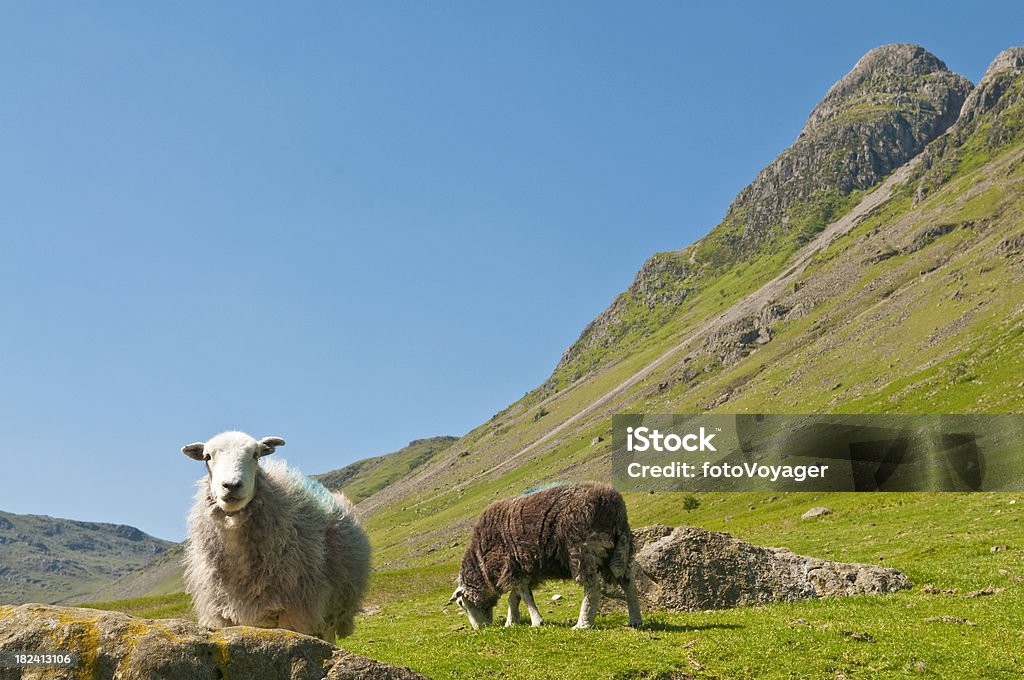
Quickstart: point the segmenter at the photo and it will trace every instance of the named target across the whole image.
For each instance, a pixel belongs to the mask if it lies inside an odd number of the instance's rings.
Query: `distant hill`
[[[22,515],[0,512],[0,602],[14,604],[30,602],[58,603],[96,591],[126,575],[130,571],[148,564],[174,546],[173,542],[157,539],[131,526],[67,520],[35,515]]]
[[[345,467],[313,477],[330,489],[343,491],[349,499],[356,503],[374,494],[432,460],[435,456],[449,448],[459,438],[448,436],[439,436],[430,438],[415,440],[405,447],[392,453],[355,462]]]
[[[184,591],[182,561],[184,548],[183,544],[172,544],[172,546],[150,562],[129,572],[123,576],[99,589],[69,599],[62,604],[74,604],[93,603],[135,598],[166,595]]]

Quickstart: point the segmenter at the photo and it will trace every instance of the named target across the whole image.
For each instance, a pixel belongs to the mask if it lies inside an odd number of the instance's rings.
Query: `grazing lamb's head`
[[[449,604],[455,602],[467,615],[473,628],[478,630],[482,626],[492,624],[494,608],[499,597],[477,596],[469,589],[464,586],[460,582],[449,601]]]
[[[242,510],[252,499],[255,489],[259,458],[274,452],[275,448],[286,444],[282,438],[268,437],[258,441],[243,432],[224,432],[205,442],[192,443],[183,447],[182,452],[189,457],[206,463],[210,496],[224,512],[233,513]]]

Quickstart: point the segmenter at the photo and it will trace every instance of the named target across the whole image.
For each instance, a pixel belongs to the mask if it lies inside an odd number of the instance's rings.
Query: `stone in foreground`
[[[638,529],[634,534],[637,549],[633,573],[640,596],[651,608],[672,611],[697,611],[813,598],[887,593],[912,587],[907,577],[895,569],[863,564],[841,563],[798,555],[786,549],[759,547],[725,534],[687,526],[677,527],[654,526]]]
[[[88,678],[95,680],[209,680],[225,678],[258,678],[262,680],[339,680],[353,678],[376,680],[412,680],[426,677],[409,669],[390,665],[348,652],[318,639],[287,631],[240,627],[210,629],[182,620],[145,620],[114,612],[34,604],[0,607],[0,652],[75,652],[79,658],[78,668],[0,669],[0,680],[38,678],[53,680]]]

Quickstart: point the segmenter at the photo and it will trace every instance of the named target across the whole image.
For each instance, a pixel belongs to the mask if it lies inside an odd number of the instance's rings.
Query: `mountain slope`
[[[695,275],[690,263],[703,263],[696,254],[722,227],[683,252],[647,262],[633,286],[587,329],[546,384],[464,437],[455,447],[360,504],[378,547],[378,560],[394,567],[456,560],[460,548],[452,547],[487,501],[552,479],[609,478],[610,416],[618,412],[766,411],[771,412],[1014,412],[1024,407],[1024,310],[1016,293],[1024,276],[1022,61],[1019,48],[1002,53],[975,90],[956,88],[962,79],[946,72],[937,59],[902,45],[873,51],[816,108],[803,134],[828,120],[842,122],[844,108],[826,104],[854,91],[856,101],[874,100],[861,67],[880,55],[884,69],[903,63],[909,73],[886,76],[879,102],[920,102],[921,92],[936,92],[927,79],[939,75],[945,85],[933,106],[893,113],[891,104],[864,112],[873,122],[861,128],[866,149],[906,149],[912,156],[880,183],[851,189],[841,217],[814,226],[793,241],[792,221],[767,222],[769,249],[747,248],[709,276]],[[921,130],[917,143],[903,145],[899,124],[877,124],[876,113],[886,120],[926,118],[935,124]],[[814,194],[814,180],[792,193],[797,203]],[[638,496],[628,499],[639,514],[656,499]],[[827,196],[809,212],[825,216],[834,202]],[[732,206],[749,202],[761,190],[747,188]],[[789,158],[806,144],[800,139],[779,158]],[[759,179],[789,167],[776,161]],[[600,360],[583,358],[590,347],[601,349]],[[630,330],[603,332],[611,323]],[[947,120],[953,127],[938,135]],[[905,93],[890,83],[905,83]]]
[[[22,515],[0,512],[0,602],[15,604],[29,602],[58,603],[96,590],[116,580],[131,570],[149,563],[176,544],[152,537],[131,526],[66,520],[34,515]]]
[[[147,597],[163,596],[182,592],[184,588],[183,573],[184,544],[173,544],[168,549],[150,562],[130,571],[114,581],[100,588],[65,600],[62,604],[74,604],[93,603]]]
[[[651,332],[694,302],[694,297],[745,265],[744,275],[754,283],[762,283],[779,272],[790,255],[805,244],[827,224],[849,211],[861,195],[943,133],[954,121],[972,85],[963,78],[949,71],[943,62],[919,46],[899,44],[877,48],[861,58],[850,73],[833,86],[811,114],[796,141],[759,174],[732,202],[722,222],[700,241],[680,251],[656,254],[642,267],[630,289],[592,322],[565,353],[544,392],[567,385],[611,360],[643,347]],[[724,301],[732,299],[731,280],[717,288]]]
[[[381,456],[361,460],[337,470],[314,476],[329,489],[343,491],[350,500],[357,503],[407,475],[456,442],[459,438],[448,436],[441,436],[431,438],[415,440],[400,450]]]

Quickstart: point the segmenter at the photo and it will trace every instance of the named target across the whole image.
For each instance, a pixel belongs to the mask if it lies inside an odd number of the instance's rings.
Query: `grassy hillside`
[[[68,600],[66,604],[77,604],[83,602],[92,602],[100,600],[121,600],[154,596],[158,597],[179,593],[183,590],[183,570],[182,566],[183,552],[183,544],[173,544],[170,548],[148,563],[129,572],[115,581],[99,589]]]
[[[358,461],[340,469],[314,477],[329,489],[343,491],[350,500],[357,503],[405,476],[430,460],[459,439],[448,435],[412,441],[409,445],[393,453]]]

